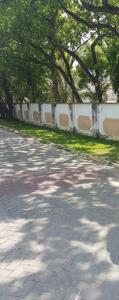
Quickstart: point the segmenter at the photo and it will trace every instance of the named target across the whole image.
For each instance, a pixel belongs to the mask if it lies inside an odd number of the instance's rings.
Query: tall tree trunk
[[[29,71],[28,80],[27,81],[29,88],[30,86],[31,91],[32,101],[34,104],[36,101],[36,94],[35,90],[36,92],[35,87],[32,76]]]
[[[61,56],[65,64],[67,72],[67,77],[69,78],[70,86],[70,87],[72,91],[72,96],[73,102],[74,102],[75,98],[78,103],[82,103],[82,101],[81,97],[78,92],[77,87],[76,89],[75,83],[72,76],[70,66],[68,61],[63,50],[59,47],[61,54]]]
[[[59,76],[58,71],[56,65],[57,61],[56,60],[56,48],[54,44],[54,42],[56,38],[56,24],[57,10],[54,9],[54,5],[52,0],[50,3],[50,21],[49,26],[50,24],[49,37],[49,42],[51,45],[51,66],[52,84],[52,88],[54,101],[59,102],[61,102],[61,99],[59,89]]]
[[[51,67],[52,83],[52,88],[53,98],[54,98],[53,100],[57,102],[61,102],[61,99],[59,91],[59,86],[58,73],[56,65],[56,60],[55,55],[52,51],[51,63]]]
[[[93,61],[95,70],[95,90],[97,101],[98,103],[102,103],[103,101],[102,96],[102,92],[100,78],[100,72],[97,59],[96,51],[96,47],[98,43],[99,39],[100,41],[101,36],[99,35],[92,44],[91,46],[92,54]]]
[[[82,100],[75,87],[73,83],[69,78],[65,71],[63,70],[61,66],[57,65],[57,68],[63,77],[64,79],[67,83],[71,89],[72,90],[72,94],[73,94],[78,103],[82,103]]]
[[[3,99],[0,97],[0,117],[5,118],[7,113],[7,110],[4,103]]]
[[[10,89],[9,83],[7,77],[5,73],[4,73],[0,76],[1,86],[4,92],[6,99],[6,106],[7,118],[12,119],[13,117],[13,96]]]
[[[96,98],[98,103],[103,103],[102,94],[101,86],[100,81],[97,81],[95,84],[95,88]]]

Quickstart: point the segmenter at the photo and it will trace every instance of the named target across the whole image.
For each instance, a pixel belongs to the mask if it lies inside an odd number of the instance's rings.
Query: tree
[[[86,7],[87,2],[83,1],[79,4],[81,2],[77,1],[71,1],[73,2],[65,1],[61,1],[61,6],[63,11],[67,14],[67,18],[70,18],[74,20],[79,28],[81,27],[82,41],[84,35],[88,42],[88,40],[90,36],[90,41],[92,45],[91,48],[92,55],[93,59],[93,64],[94,68],[91,73],[91,71],[81,55],[79,57],[79,52],[76,52],[74,48],[72,51],[72,46],[71,44],[70,49],[68,48],[64,50],[71,54],[70,55],[75,58],[77,62],[80,66],[85,74],[86,75],[88,76],[89,82],[91,82],[95,87],[95,91],[97,100],[100,104],[103,100],[102,95],[103,95],[103,91],[102,86],[100,72],[100,66],[97,59],[96,50],[98,42],[102,42],[102,46],[103,48],[103,43],[107,43],[111,41],[117,37],[118,40],[119,36],[119,25],[118,18],[116,18],[116,16],[100,14],[95,13],[89,10],[88,11],[88,4]],[[87,47],[87,44],[85,40],[85,47]],[[84,10],[84,6],[87,9]],[[105,39],[108,38],[108,40]],[[89,5],[89,0],[88,3]]]
[[[111,43],[109,47],[108,48],[107,54],[108,64],[108,70],[107,74],[109,74],[112,82],[113,88],[118,97],[118,102],[119,100],[119,41],[117,40],[113,40],[112,45]]]
[[[95,0],[91,1],[65,0],[45,0],[45,4],[43,0],[21,0],[17,1],[7,0],[0,1],[0,15],[1,19],[0,28],[0,108],[3,115],[8,115],[12,118],[13,104],[16,102],[22,102],[26,100],[30,102],[54,101],[61,102],[82,102],[82,99],[87,97],[90,90],[90,101],[95,101],[102,103],[105,99],[105,91],[107,87],[106,81],[107,77],[112,81],[114,90],[118,95],[118,49],[119,31],[118,8],[115,0],[111,1],[99,1]]]

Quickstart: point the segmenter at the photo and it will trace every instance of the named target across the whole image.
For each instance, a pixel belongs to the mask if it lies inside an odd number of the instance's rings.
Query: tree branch
[[[79,102],[82,102],[81,98],[76,90],[74,85],[72,81],[71,81],[66,73],[61,66],[59,66],[56,62],[55,65],[58,70],[61,74],[64,79],[68,84],[76,98]],[[29,42],[29,46],[30,45],[35,49],[38,51],[39,51],[49,60],[50,66],[51,68],[52,66],[52,58],[50,54],[49,54],[45,51],[44,50],[41,46],[37,45],[35,45],[31,42]]]
[[[87,1],[82,0],[81,2],[83,7],[87,10],[93,12],[105,13],[109,14],[107,13],[114,15],[119,15],[119,6],[113,6],[108,4],[108,0],[102,0],[103,5],[99,6],[93,5],[89,3],[85,2]]]
[[[78,102],[82,102],[82,100],[79,94],[78,93],[77,89],[76,89],[74,81],[71,73],[70,66],[65,56],[65,55],[64,51],[60,48],[60,50],[61,56],[65,64],[67,72],[68,78],[69,76],[70,83],[72,86],[72,88],[73,94],[78,101]]]
[[[57,46],[65,51],[66,51],[66,53],[70,54],[79,64],[83,70],[93,83],[95,84],[96,80],[94,75],[91,73],[86,65],[79,56],[75,53],[73,53],[75,52],[63,46],[58,44]]]
[[[63,8],[64,12],[71,16],[73,19],[79,23],[83,24],[87,27],[93,29],[97,28],[98,29],[107,29],[113,33],[113,35],[117,36],[119,39],[119,31],[114,27],[108,23],[93,22],[89,22],[84,19],[77,14],[64,7]]]

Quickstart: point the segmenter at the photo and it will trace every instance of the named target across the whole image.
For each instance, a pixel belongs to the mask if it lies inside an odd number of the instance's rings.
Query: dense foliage
[[[109,88],[113,88],[118,100],[119,92],[119,4],[117,0],[84,0],[15,0],[1,0],[0,3],[0,96],[0,112],[2,116],[8,115],[11,118],[13,114],[13,103],[26,101],[29,102],[41,102],[46,101],[51,102],[81,102],[85,99],[101,103],[107,100],[106,93]]]

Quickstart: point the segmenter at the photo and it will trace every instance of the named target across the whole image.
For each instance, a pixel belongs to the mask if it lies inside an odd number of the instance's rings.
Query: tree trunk
[[[74,99],[76,99],[78,103],[81,103],[82,101],[81,96],[79,94],[75,85],[75,83],[72,76],[70,66],[68,60],[66,58],[64,51],[59,47],[61,54],[61,56],[65,64],[67,72],[67,75],[69,79],[70,85],[71,91],[72,89],[72,96],[73,102],[74,104]]]
[[[100,81],[97,81],[95,85],[95,89],[96,97],[98,103],[103,103],[102,94],[101,86]]]
[[[72,91],[72,93],[76,99],[78,103],[82,103],[82,100],[75,87],[73,83],[69,78],[68,76],[62,68],[61,66],[57,65],[57,68],[62,75],[64,79],[67,83],[68,84]]]
[[[61,99],[59,91],[59,86],[58,73],[56,65],[56,59],[54,53],[52,53],[51,62],[52,60],[51,64],[51,68],[52,82],[52,86],[53,98],[54,98],[53,100],[57,102],[61,102]]]
[[[6,112],[7,114],[6,108],[2,99],[0,97],[0,117],[4,119],[6,116]]]
[[[13,117],[13,98],[12,94],[10,90],[8,79],[7,80],[6,74],[2,74],[1,77],[1,86],[4,92],[6,99],[6,110],[7,118],[12,119]]]
[[[94,41],[91,46],[92,54],[93,61],[95,70],[95,90],[97,101],[98,103],[102,103],[103,102],[102,97],[102,92],[100,80],[100,72],[97,59],[96,51],[96,47],[101,37],[101,35],[99,35]]]

